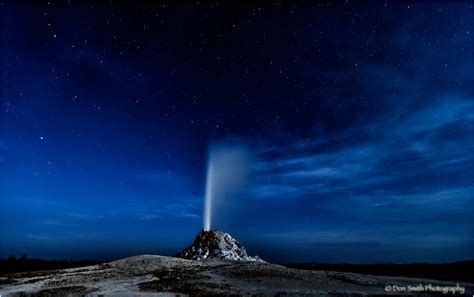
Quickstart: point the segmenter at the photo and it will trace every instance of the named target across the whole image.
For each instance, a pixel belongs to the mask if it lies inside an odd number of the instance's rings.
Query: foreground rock
[[[264,262],[211,260],[196,261],[160,256],[145,255],[132,257],[109,263],[79,268],[12,275],[3,278],[1,283],[11,282],[0,286],[0,295],[5,296],[122,296],[161,296],[190,295],[195,296],[224,295],[250,295],[267,296],[282,295],[286,296],[303,295],[370,295],[395,294],[385,290],[386,286],[396,286],[400,288],[411,286],[426,285],[445,287],[456,287],[457,283],[431,280],[373,276],[339,272],[298,270]],[[458,284],[466,289],[464,293],[472,297],[474,284]],[[395,292],[396,295],[404,294],[412,296],[416,293]],[[433,293],[422,292],[426,297]]]
[[[263,261],[257,256],[254,257],[248,256],[246,250],[240,243],[227,233],[215,230],[216,231],[206,231],[202,230],[196,237],[192,245],[174,256],[176,257],[193,260],[214,259],[240,261]]]

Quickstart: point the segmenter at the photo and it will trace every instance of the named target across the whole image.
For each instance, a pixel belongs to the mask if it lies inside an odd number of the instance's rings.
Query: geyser
[[[222,213],[223,209],[224,199],[229,199],[241,191],[244,185],[250,169],[250,164],[251,156],[250,152],[244,145],[238,144],[214,144],[209,148],[206,180],[204,208],[203,227],[204,231],[210,231],[215,215],[216,209],[220,207]]]
[[[194,260],[213,259],[240,261],[263,261],[257,256],[252,257],[248,255],[245,248],[229,234],[218,230],[211,230],[211,224],[221,227],[223,222],[215,219],[217,208],[219,211],[220,217],[229,220],[226,209],[236,213],[236,200],[242,197],[242,191],[245,187],[247,178],[250,172],[252,155],[248,149],[243,145],[220,144],[213,144],[209,149],[206,179],[203,225],[203,229],[196,237],[192,245],[175,255],[177,257]]]
[[[203,227],[204,231],[208,231],[210,230],[211,222],[211,213],[212,198],[213,190],[212,192],[213,181],[212,183],[214,171],[213,168],[213,163],[211,158],[209,158],[206,177],[205,201],[204,212],[204,218]]]

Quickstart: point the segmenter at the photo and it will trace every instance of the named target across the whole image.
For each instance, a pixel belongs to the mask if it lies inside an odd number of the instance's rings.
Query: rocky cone
[[[215,230],[213,231],[206,231],[202,230],[196,237],[192,245],[174,256],[176,257],[193,260],[214,259],[241,261],[259,261],[264,262],[257,256],[251,256],[247,255],[246,249],[235,239],[227,233]]]

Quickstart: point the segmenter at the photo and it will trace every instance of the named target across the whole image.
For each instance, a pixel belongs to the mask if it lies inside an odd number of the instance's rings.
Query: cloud
[[[394,256],[395,260],[410,259],[408,253],[413,252],[413,258],[423,259],[429,256],[417,251],[425,247],[430,255],[443,254],[448,260],[450,251],[456,251],[461,255],[469,255],[467,247],[472,246],[472,206],[474,202],[474,189],[472,185],[474,162],[474,124],[474,100],[466,96],[440,96],[418,109],[408,109],[402,112],[395,108],[390,116],[352,126],[335,133],[322,130],[316,131],[313,136],[291,142],[285,139],[285,144],[272,143],[258,148],[258,161],[254,167],[254,183],[248,193],[249,207],[245,222],[252,232],[259,235],[258,242],[289,242],[303,246],[313,246],[322,253],[331,254],[333,250],[343,250],[350,247],[354,250],[397,251],[405,256]],[[267,214],[265,220],[253,219],[264,208]]]
[[[449,98],[449,100],[440,100],[422,110],[412,112],[368,125],[353,127],[340,133],[329,135],[318,135],[287,146],[271,146],[260,150],[261,161],[254,167],[259,177],[257,185],[261,196],[273,197],[279,194],[304,195],[309,193],[318,194],[348,190],[364,194],[371,189],[381,190],[384,185],[395,194],[408,189],[419,192],[439,185],[423,182],[423,176],[428,179],[438,176],[446,179],[442,186],[448,188],[466,185],[467,173],[464,169],[474,162],[474,157],[471,153],[474,149],[474,141],[470,135],[474,135],[474,102],[468,98]],[[321,142],[317,137],[327,139]]]

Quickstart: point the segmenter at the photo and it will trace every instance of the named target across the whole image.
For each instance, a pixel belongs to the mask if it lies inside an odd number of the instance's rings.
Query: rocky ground
[[[189,295],[193,296],[232,295],[283,296],[306,295],[346,295],[366,296],[386,294],[394,294],[393,289],[423,288],[424,292],[419,292],[420,295],[432,296],[437,287],[441,288],[452,287],[455,293],[471,296],[474,292],[474,284],[393,277],[372,276],[340,272],[299,270],[259,261],[231,261],[210,259],[200,261],[150,255],[142,255],[103,264],[71,269],[13,274],[0,278],[0,296],[64,296],[68,295],[109,296],[164,296]],[[417,292],[396,292],[396,294],[413,295]],[[453,295],[452,292],[440,293],[440,295]],[[390,285],[391,291],[385,289]]]

